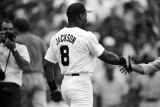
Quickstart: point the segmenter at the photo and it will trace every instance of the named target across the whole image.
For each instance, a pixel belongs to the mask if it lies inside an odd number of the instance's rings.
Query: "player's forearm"
[[[48,83],[53,81],[54,79],[55,81],[54,69],[53,68],[53,64],[50,62],[46,60],[44,62],[44,66],[43,64],[44,68],[44,72]]]
[[[132,64],[132,70],[138,73],[143,74],[144,74],[144,71],[142,66],[138,64]]]
[[[57,90],[57,86],[55,80],[54,70],[53,67],[53,63],[50,62],[46,60],[44,60],[44,71],[48,85],[51,91],[53,91]]]
[[[98,58],[106,62],[107,63],[115,65],[118,65],[120,61],[120,57],[113,53],[106,50],[104,50],[104,51]]]

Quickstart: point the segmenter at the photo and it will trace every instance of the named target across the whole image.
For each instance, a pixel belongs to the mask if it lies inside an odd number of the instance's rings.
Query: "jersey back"
[[[95,56],[97,57],[101,55],[104,49],[99,43],[95,35],[91,32],[86,31],[77,27],[66,27],[62,29],[57,33],[57,34],[53,36],[50,42],[50,45],[45,56],[45,59],[53,63],[58,63],[60,67],[62,75],[63,74],[68,74],[84,72],[93,72],[94,66],[94,60]]]

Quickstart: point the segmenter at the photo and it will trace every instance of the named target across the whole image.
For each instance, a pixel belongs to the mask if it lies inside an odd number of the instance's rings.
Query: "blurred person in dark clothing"
[[[47,106],[46,95],[46,90],[45,81],[43,73],[44,72],[42,62],[43,64],[43,58],[45,54],[46,50],[46,46],[40,38],[41,37],[39,37],[35,35],[30,32],[30,26],[28,21],[24,19],[20,18],[16,18],[14,22],[16,33],[17,31],[17,36],[16,41],[23,44],[27,46],[29,53],[31,61],[30,64],[30,69],[28,72],[24,71],[23,80],[22,90],[23,92],[23,107],[45,107]]]
[[[8,19],[2,19],[0,23],[0,69],[0,107],[21,107],[21,91],[20,87],[22,86],[22,73],[29,68],[29,64],[30,60],[28,51],[26,46],[15,42],[15,39],[16,37],[14,33],[14,27],[12,22]]]

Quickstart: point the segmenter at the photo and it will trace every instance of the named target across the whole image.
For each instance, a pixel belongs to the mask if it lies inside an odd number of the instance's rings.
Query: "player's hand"
[[[125,74],[133,72],[132,71],[131,59],[129,55],[128,60],[127,62],[126,60],[126,65],[122,66],[124,65],[120,66],[121,67],[120,71]]]
[[[56,91],[51,91],[51,97],[53,101],[58,102],[62,100],[62,96],[60,91],[58,90],[54,90]]]
[[[13,50],[16,48],[15,44],[16,43],[12,41],[7,38],[5,41],[5,46],[12,51]]]

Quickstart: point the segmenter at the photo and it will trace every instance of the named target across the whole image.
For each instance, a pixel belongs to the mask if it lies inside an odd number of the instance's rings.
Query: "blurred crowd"
[[[133,63],[149,62],[160,56],[160,0],[0,0],[0,18],[8,17],[12,20],[18,17],[23,18],[29,20],[32,28],[32,33],[38,36],[43,39],[47,46],[49,44],[49,40],[57,31],[65,26],[67,22],[67,18],[65,13],[68,5],[74,2],[79,1],[85,4],[87,9],[95,11],[92,13],[88,14],[88,19],[87,30],[93,31],[96,35],[99,41],[106,49],[126,58],[129,56],[131,56]],[[120,72],[118,67],[103,63],[98,58],[96,61],[96,68],[93,77],[94,99],[94,107],[160,107],[160,88],[160,81],[158,84],[160,73],[157,73],[149,75],[142,75],[134,73],[129,74],[125,75]],[[61,103],[53,102],[52,103],[48,95],[47,101],[49,107],[56,104],[56,107],[66,107],[62,100]],[[63,77],[60,73],[57,65],[57,75],[60,75],[57,81],[60,85]]]

